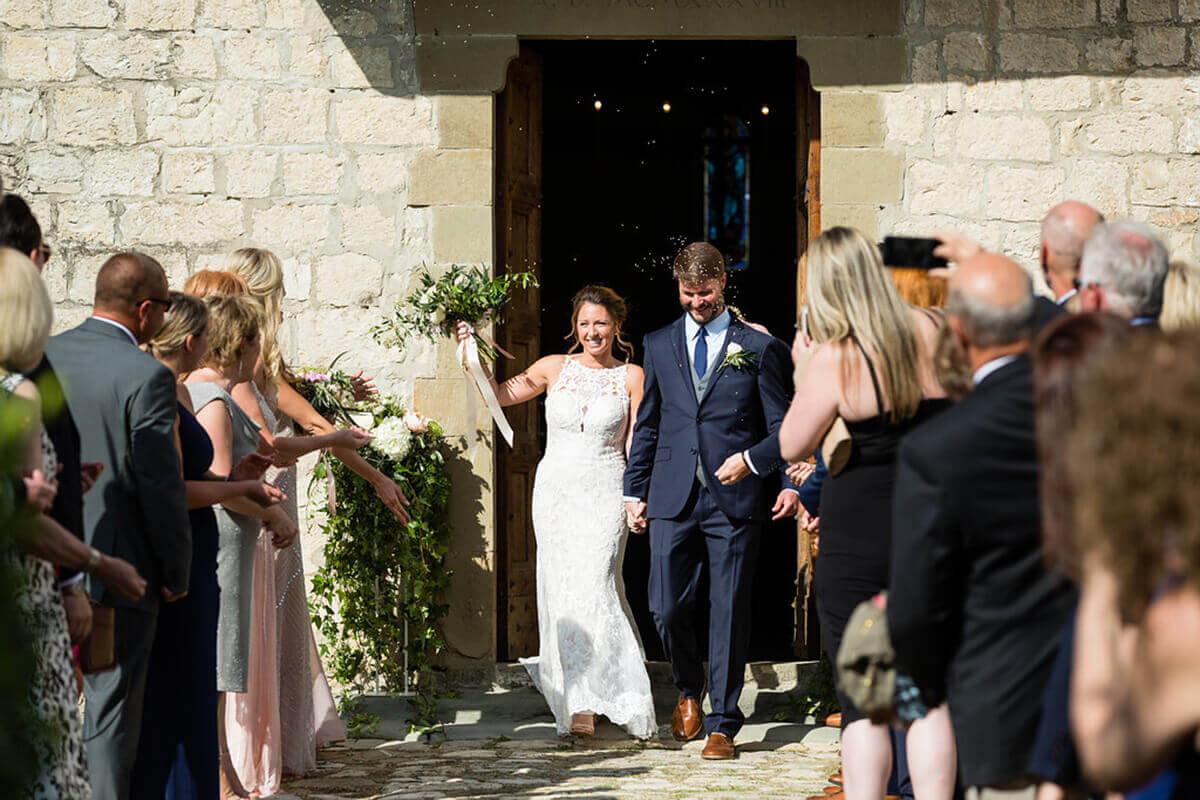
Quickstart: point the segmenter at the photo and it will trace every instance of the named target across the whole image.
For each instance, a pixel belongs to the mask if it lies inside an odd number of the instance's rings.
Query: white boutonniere
[[[726,367],[731,367],[737,370],[741,370],[748,369],[756,360],[756,354],[746,350],[736,342],[730,342],[727,347],[725,357],[719,366],[722,370]]]

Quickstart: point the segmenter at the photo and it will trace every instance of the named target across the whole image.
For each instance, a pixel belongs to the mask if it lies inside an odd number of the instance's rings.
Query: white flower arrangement
[[[727,345],[726,354],[720,365],[722,369],[728,366],[740,371],[749,368],[751,364],[755,361],[757,357],[755,353],[745,350],[741,345],[736,342],[731,342]]]
[[[375,426],[371,433],[373,437],[371,444],[383,454],[395,461],[401,461],[408,452],[411,442],[412,432],[402,416],[389,416]]]

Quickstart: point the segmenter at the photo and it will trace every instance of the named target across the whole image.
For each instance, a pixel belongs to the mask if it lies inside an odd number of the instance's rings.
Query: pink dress
[[[248,692],[229,696],[226,708],[226,734],[232,763],[243,789],[266,796],[278,792],[282,776],[304,775],[316,768],[316,747],[346,738],[344,727],[336,713],[333,697],[319,657],[308,611],[300,540],[282,550],[275,549],[267,532],[260,534],[255,562]],[[266,478],[288,494],[281,507],[298,523],[296,466],[269,469]],[[262,413],[277,438],[291,435],[292,421],[276,410],[254,387]]]

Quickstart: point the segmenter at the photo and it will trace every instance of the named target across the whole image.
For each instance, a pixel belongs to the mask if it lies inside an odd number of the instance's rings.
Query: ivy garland
[[[369,735],[377,720],[361,711],[359,698],[373,678],[381,680],[393,694],[406,685],[414,687],[412,730],[428,730],[437,723],[433,687],[420,679],[429,677],[432,660],[444,646],[438,623],[449,607],[440,600],[452,574],[445,565],[450,533],[448,516],[451,481],[446,469],[446,441],[437,422],[428,421],[428,430],[422,431],[423,418],[409,438],[404,454],[395,459],[379,439],[358,451],[368,462],[398,483],[409,500],[410,521],[404,525],[381,503],[370,486],[337,460],[323,457],[316,466],[310,491],[332,479],[333,490],[324,502],[325,519],[318,527],[326,537],[323,565],[313,577],[310,613],[324,640],[320,648],[333,678],[349,690],[340,704],[350,735]],[[405,417],[405,409],[392,398],[384,398],[356,412],[370,415],[372,430],[386,422],[393,427]],[[318,411],[337,417],[343,409],[316,407]],[[315,373],[329,383],[339,373]]]

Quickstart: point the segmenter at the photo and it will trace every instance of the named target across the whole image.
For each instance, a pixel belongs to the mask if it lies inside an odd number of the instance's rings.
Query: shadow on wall
[[[1194,30],[1200,15],[1182,4],[1173,12],[1165,2],[1161,11],[1104,2],[1062,2],[1058,0],[871,0],[834,7],[823,0],[763,0],[741,15],[719,3],[700,8],[672,0],[649,0],[649,6],[632,8],[602,0],[548,1],[543,5],[492,0],[472,4],[443,0],[317,0],[346,49],[340,58],[354,60],[363,86],[391,95],[435,94],[444,91],[493,91],[503,87],[488,84],[505,78],[505,56],[516,54],[515,37],[558,39],[589,38],[780,39],[779,31],[794,31],[798,55],[810,63],[818,88],[889,86],[950,81],[972,82],[1068,76],[1123,77],[1149,69],[1157,77],[1192,75],[1200,65],[1200,35]],[[418,69],[418,52],[424,48],[425,67]]]
[[[447,648],[440,662],[452,667],[465,662],[474,664],[495,652],[495,575],[494,552],[479,521],[486,511],[483,498],[490,487],[473,466],[466,435],[452,438],[452,446],[446,453],[446,468],[452,482],[453,492],[449,514],[452,532],[446,562],[453,575],[453,603],[441,625]],[[475,435],[479,443],[486,447],[486,434],[479,430]]]

